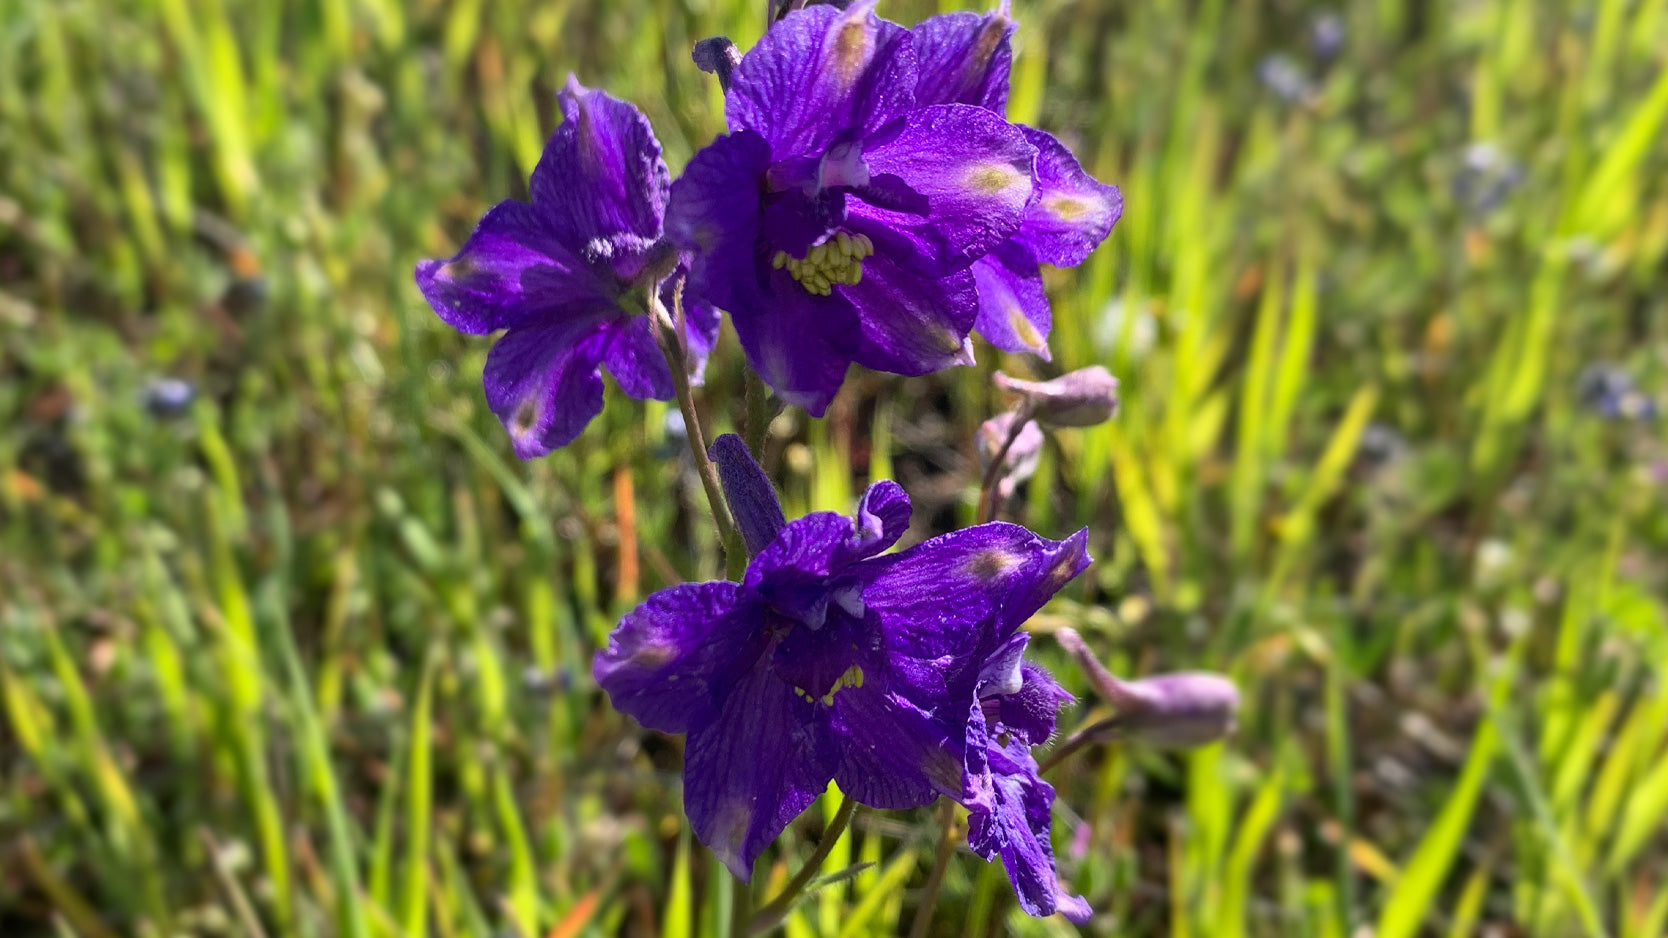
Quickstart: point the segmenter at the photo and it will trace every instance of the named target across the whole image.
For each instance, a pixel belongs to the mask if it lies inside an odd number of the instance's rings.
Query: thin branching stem
[[[842,800],[812,854],[778,895],[752,917],[749,934],[761,934],[774,928],[787,916],[803,891],[814,879],[851,820],[857,804],[849,795],[843,795]]]
[[[940,890],[954,852],[955,838],[955,809],[953,804],[946,799],[941,806],[941,830],[933,867],[921,895],[908,938],[924,938],[930,926]]]
[[[1006,456],[1032,417],[1028,406],[1021,404],[1015,413],[1007,436],[990,461],[982,480],[978,507],[975,520],[979,523],[994,521],[999,507],[994,493],[1000,480]]]

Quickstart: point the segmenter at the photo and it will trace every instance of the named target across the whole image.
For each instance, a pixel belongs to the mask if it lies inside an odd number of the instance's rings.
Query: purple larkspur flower
[[[1013,236],[1031,199],[1036,150],[1022,130],[984,108],[949,102],[917,107],[918,60],[910,31],[873,15],[874,0],[860,0],[845,10],[818,4],[786,14],[735,67],[725,101],[730,131],[696,154],[672,189],[666,230],[678,247],[692,252],[690,291],[729,312],[749,362],[782,399],[820,417],[836,393],[851,363],[898,374],[922,374],[973,360],[968,338],[979,308],[972,263]]]
[[[656,342],[647,306],[650,290],[667,279],[678,258],[660,236],[669,180],[661,149],[644,115],[630,104],[581,86],[572,77],[558,98],[565,119],[552,136],[530,178],[531,203],[505,200],[487,212],[456,257],[418,262],[416,283],[441,320],[467,335],[506,331],[489,353],[483,377],[488,404],[510,433],[516,454],[524,459],[539,457],[572,441],[602,408],[601,365],[605,364],[622,390],[636,399],[672,399],[673,378]],[[717,312],[700,302],[684,302],[684,341],[696,374],[717,338]],[[662,287],[661,301],[671,305],[670,287]]]
[[[735,437],[725,436],[713,446],[727,496],[752,507],[735,513],[747,544],[760,545],[742,581],[684,584],[659,591],[624,617],[594,661],[593,673],[616,707],[653,730],[687,734],[683,798],[694,832],[738,877],[749,878],[755,858],[833,781],[858,802],[887,810],[925,806],[941,794],[966,798],[965,757],[969,702],[978,699],[980,669],[1030,615],[1087,564],[1084,531],[1063,542],[1046,540],[1016,525],[992,523],[932,539],[893,555],[881,556],[909,526],[910,502],[900,486],[887,480],[870,485],[852,519],[828,511],[784,522],[764,479]]]
[[[1051,327],[1051,312],[1041,277],[1040,263],[1065,268],[1078,265],[1107,237],[1123,211],[1120,189],[1093,179],[1059,140],[1044,131],[1020,125],[1025,137],[1038,151],[1033,174],[1033,193],[1017,233],[971,265],[980,296],[976,330],[999,350],[1032,352],[1048,359],[1047,337]],[[918,61],[917,106],[956,104],[977,106],[1003,116],[1006,112],[1012,56],[1011,37],[1015,27],[1005,0],[991,13],[956,12],[928,18],[910,30]]]
[[[964,792],[958,800],[969,810],[968,845],[985,860],[1001,857],[1022,908],[1031,915],[1044,916],[1058,912],[1076,923],[1086,922],[1092,913],[1086,900],[1069,892],[1058,877],[1051,842],[1053,787],[1041,779],[1031,748],[1052,736],[1058,707],[1073,700],[1044,668],[1020,659],[1029,636],[1017,633],[984,663],[967,723],[964,753]]]

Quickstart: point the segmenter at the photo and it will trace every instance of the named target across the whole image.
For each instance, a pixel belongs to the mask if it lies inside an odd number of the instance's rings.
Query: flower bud
[[[709,448],[709,457],[715,463],[724,497],[750,556],[757,554],[770,544],[786,524],[784,515],[775,490],[764,471],[753,458],[743,440],[734,434],[722,434]]]
[[[1021,396],[1028,414],[1040,424],[1056,427],[1085,427],[1099,424],[1111,418],[1118,405],[1118,381],[1103,367],[1097,365],[1071,372],[1049,381],[1035,382],[1012,378],[998,371],[994,377],[998,386]]]
[[[1042,430],[1032,421],[1027,420],[1003,458],[996,492],[1004,501],[1011,497],[1017,485],[1031,478],[1036,473],[1044,440]],[[976,435],[976,444],[981,471],[988,471],[991,462],[1013,429],[1013,422],[1020,417],[1011,411],[983,422]]]
[[[731,76],[734,68],[740,64],[742,54],[733,41],[723,35],[698,41],[692,51],[692,60],[701,71],[716,75],[723,90],[728,92],[731,82]]]
[[[1160,748],[1192,748],[1221,739],[1234,730],[1239,702],[1238,690],[1226,676],[1208,672],[1176,672],[1127,681],[1115,677],[1100,664],[1077,633],[1069,628],[1057,632],[1058,641],[1079,663],[1100,695],[1116,708],[1119,713],[1104,725],[1104,738],[1132,738]]]

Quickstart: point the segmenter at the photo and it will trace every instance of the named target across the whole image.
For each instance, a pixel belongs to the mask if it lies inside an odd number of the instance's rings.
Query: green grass
[[[757,39],[762,3],[689,0],[231,3],[227,0],[6,2],[0,18],[0,935],[98,937],[722,935],[732,897],[719,867],[687,834],[677,795],[678,747],[612,712],[589,678],[589,655],[622,611],[666,583],[722,573],[699,489],[662,427],[667,406],[617,396],[580,442],[535,465],[516,462],[479,391],[485,348],[436,322],[410,281],[417,258],[450,255],[487,204],[523,193],[568,72],[644,107],[676,168],[722,127],[719,92],[687,59],[695,38]],[[1575,392],[1584,366],[1610,361],[1668,404],[1668,4],[1619,0],[1338,1],[1348,44],[1324,71],[1303,38],[1317,6],[1296,2],[1019,0],[1013,117],[1055,131],[1127,198],[1126,218],[1087,265],[1051,276],[1058,367],[1105,363],[1123,380],[1124,408],[1112,425],[1056,435],[1013,516],[1051,537],[1088,525],[1096,566],[1032,623],[1041,655],[1075,691],[1088,689],[1045,633],[1069,624],[1129,673],[1201,667],[1231,672],[1247,695],[1238,735],[1185,757],[1116,749],[1062,766],[1056,839],[1065,873],[1098,909],[1093,935],[1468,936],[1499,925],[1530,935],[1659,938],[1668,924],[1668,453],[1660,423],[1602,419]],[[972,431],[1000,405],[988,371],[1037,369],[981,347],[978,367],[918,380],[859,374],[822,422],[785,418],[770,452],[791,513],[849,505],[872,474],[896,476],[916,498],[916,538],[973,520]],[[937,844],[934,814],[859,813],[827,870],[872,863],[805,900],[784,924],[791,938],[893,935],[908,929]],[[1070,935],[1072,927],[1019,914],[1001,872],[962,852],[948,871],[932,935]],[[1490,212],[1468,211],[1451,184],[1471,143],[1491,142],[1523,167],[1522,184]],[[832,797],[760,862],[755,901],[764,902],[815,844]],[[728,335],[703,395],[718,428],[740,419],[741,362]],[[1283,103],[1255,80],[1257,62],[1278,51],[1310,73],[1313,96]],[[145,413],[146,381],[163,374],[192,378],[203,393],[177,420]],[[937,9],[923,0],[887,2],[887,14],[908,23]],[[1406,441],[1384,459],[1383,427]]]

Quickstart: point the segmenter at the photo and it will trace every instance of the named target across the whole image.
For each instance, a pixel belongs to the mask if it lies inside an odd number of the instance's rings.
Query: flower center
[[[866,235],[852,234],[842,230],[832,237],[811,247],[804,258],[796,258],[784,251],[777,251],[771,264],[777,269],[784,269],[812,295],[829,296],[835,284],[854,285],[860,283],[862,274],[862,261],[875,253],[874,245]]]

